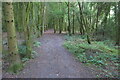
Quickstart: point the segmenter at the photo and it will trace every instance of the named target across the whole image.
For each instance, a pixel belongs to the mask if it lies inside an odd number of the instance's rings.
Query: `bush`
[[[35,41],[33,44],[33,46],[38,47],[40,47],[41,43],[42,42]]]
[[[26,46],[25,45],[22,45],[18,46],[18,48],[21,59],[25,57],[26,57]]]
[[[18,71],[19,71],[23,68],[23,64],[21,63],[22,64],[15,63],[14,64],[10,64],[12,65],[8,68],[8,71],[14,73],[18,73]]]

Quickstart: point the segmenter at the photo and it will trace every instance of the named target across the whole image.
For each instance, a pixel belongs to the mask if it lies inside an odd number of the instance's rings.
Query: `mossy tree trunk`
[[[41,36],[44,32],[45,20],[45,16],[46,8],[45,3],[42,3],[41,6]]]
[[[41,36],[40,27],[40,17],[41,19],[40,14],[40,7],[41,3],[39,3],[38,8],[39,9],[38,12],[38,24],[37,26],[38,36],[36,37],[40,37]]]
[[[8,41],[8,47],[10,58],[11,65],[17,64],[21,64],[21,62],[19,54],[18,55],[19,51],[18,53],[17,41],[16,36],[17,38],[15,30],[14,18],[13,7],[13,6],[11,2],[5,2],[4,5],[5,20],[6,27],[7,27]]]
[[[24,31],[24,35],[26,46],[26,55],[27,53],[26,57],[29,58],[31,58],[32,48],[32,33],[31,35],[32,31],[32,27],[31,29],[32,26],[29,25],[30,14],[29,13],[31,8],[31,4],[29,3],[24,3],[23,12],[23,23],[24,27],[23,25]],[[26,11],[25,12],[25,10],[26,10]]]

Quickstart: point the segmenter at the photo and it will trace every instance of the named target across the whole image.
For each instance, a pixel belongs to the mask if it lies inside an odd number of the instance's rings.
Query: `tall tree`
[[[107,19],[109,18],[107,18],[110,12],[110,9],[111,5],[112,4],[108,3],[104,5],[106,6],[105,15],[102,23],[103,29],[103,38],[105,34],[105,31],[104,31],[107,24]]]
[[[97,31],[98,26],[98,22],[99,12],[100,14],[99,10],[100,8],[99,7],[99,3],[97,3],[97,9],[96,20],[96,31]],[[96,34],[97,34],[98,33],[96,33]]]
[[[80,22],[83,22],[83,26],[84,25],[87,37],[87,41],[90,45],[91,43],[89,36],[87,24],[85,21],[85,19],[83,15],[83,10],[80,2],[78,2],[79,9],[80,13],[80,17],[82,21]]]
[[[117,20],[118,24],[117,25],[118,29],[117,30],[117,36],[116,45],[120,45],[120,0],[118,3],[118,9],[117,18],[118,16]]]
[[[31,29],[32,26],[30,24],[30,10],[32,9],[31,6],[32,8],[31,3],[23,3],[23,7],[24,5],[23,10],[23,22],[24,28],[23,26],[24,30],[24,34],[26,46],[26,51],[27,55],[26,56],[27,58],[31,58],[32,48],[32,33],[31,35],[32,31],[32,27]]]
[[[7,28],[8,40],[8,47],[10,58],[11,62],[10,60],[11,64],[10,66],[13,67],[17,65],[21,64],[21,62],[20,57],[18,53],[17,41],[16,37],[17,39],[15,28],[14,19],[13,6],[11,2],[5,2],[4,4],[4,8],[5,22]]]
[[[73,9],[73,25],[72,34],[76,33],[75,32],[74,22],[74,18],[75,14],[74,15],[75,11]]]
[[[45,21],[46,8],[46,4],[44,2],[43,7],[43,17],[42,30],[42,35],[44,33]]]
[[[70,2],[68,2],[68,31],[69,35],[71,35],[71,31],[70,18]]]

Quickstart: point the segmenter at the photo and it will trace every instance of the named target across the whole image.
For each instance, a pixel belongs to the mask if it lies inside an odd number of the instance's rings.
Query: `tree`
[[[42,22],[41,31],[41,35],[44,33],[45,21],[46,7],[46,4],[44,2],[42,5],[42,15],[43,13]]]
[[[91,43],[88,32],[87,23],[85,21],[83,14],[82,8],[80,2],[78,2],[79,9],[80,13],[81,22],[83,22],[83,26],[84,25],[87,36],[87,41],[90,45]]]
[[[31,9],[32,6],[31,5],[33,4],[29,3],[23,3],[23,14],[22,12],[23,18],[22,16],[23,20],[23,23],[24,27],[23,25],[24,32],[24,36],[26,47],[26,55],[27,53],[26,57],[29,58],[31,58],[32,48],[32,42],[33,44],[32,39],[32,27],[33,25],[29,24],[33,22],[30,22],[30,11],[32,8]]]
[[[71,30],[70,17],[70,2],[68,2],[68,32],[71,37]]]
[[[10,57],[10,61],[11,63],[10,67],[13,67],[21,64],[21,62],[20,57],[18,53],[19,53],[18,50],[17,44],[17,40],[16,37],[17,39],[15,28],[14,19],[13,6],[11,2],[5,2],[4,4],[4,8],[5,22],[7,29],[8,43],[8,48]]]
[[[120,0],[118,3],[118,9],[117,18],[118,16],[117,20],[118,24],[117,25],[118,29],[117,30],[117,35],[116,33],[117,36],[116,45],[120,45]]]
[[[75,11],[73,9],[73,25],[72,34],[76,33],[75,32],[74,22],[74,18],[75,14],[74,15]]]

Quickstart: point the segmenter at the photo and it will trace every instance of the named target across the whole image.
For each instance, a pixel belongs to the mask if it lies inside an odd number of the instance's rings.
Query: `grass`
[[[21,63],[22,64],[15,63],[14,64],[10,64],[12,65],[8,68],[8,71],[14,73],[18,73],[22,68],[23,70],[23,64]]]
[[[118,69],[118,49],[114,46],[112,41],[107,40],[103,41],[92,41],[92,44],[88,44],[86,40],[85,36],[81,36],[77,35],[78,36],[65,36],[65,40],[66,40],[64,43],[64,47],[68,49],[75,57],[77,59],[81,62],[85,64],[92,65],[93,65],[98,68],[99,68],[100,70],[101,68],[103,73],[99,74],[100,76],[101,74],[105,77],[118,77],[118,73],[117,75],[118,71],[115,69]]]

